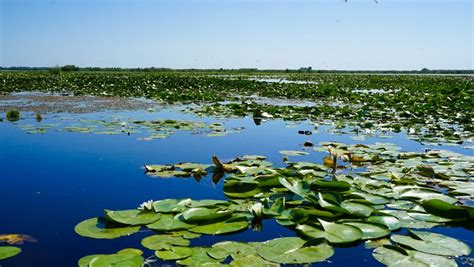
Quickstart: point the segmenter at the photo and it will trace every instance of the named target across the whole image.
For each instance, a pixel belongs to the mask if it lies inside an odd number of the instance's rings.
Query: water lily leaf
[[[152,212],[135,209],[136,210],[125,210],[117,211],[105,210],[105,215],[108,220],[118,223],[132,225],[142,225],[151,223],[158,220],[160,218],[160,214]]]
[[[363,236],[363,232],[359,228],[349,225],[341,224],[330,222],[324,221],[319,219],[320,224],[321,223],[323,230],[313,227],[309,225],[299,225],[295,228],[302,234],[311,238],[323,238],[334,244],[345,244],[354,242],[361,239]]]
[[[175,246],[171,247],[171,250],[160,250],[155,252],[155,255],[159,258],[163,259],[164,260],[178,260],[183,259],[189,257],[192,253],[192,249],[188,247],[182,247]]]
[[[310,183],[311,189],[323,190],[327,190],[341,192],[349,190],[352,186],[348,183],[343,181],[328,181],[320,179],[316,179],[318,180],[315,180]]]
[[[356,216],[363,217],[367,217],[371,215],[371,214],[374,210],[375,209],[371,207],[366,205],[354,202],[349,201],[345,201],[341,203],[340,207],[346,210],[350,214]]]
[[[245,243],[229,241],[220,242],[213,245],[211,249],[209,249],[208,254],[212,257],[216,259],[221,259],[223,260],[230,256],[234,259],[245,256],[250,255],[256,255],[257,251],[255,247],[251,245]]]
[[[19,245],[24,244],[25,241],[30,242],[37,242],[37,240],[33,237],[28,235],[22,234],[4,234],[0,235],[0,242],[4,242],[13,245]]]
[[[172,165],[176,168],[178,168],[184,171],[191,171],[195,169],[200,169],[205,170],[213,165],[208,164],[190,163],[177,163],[179,164]]]
[[[422,205],[425,210],[430,213],[441,217],[455,219],[465,219],[469,218],[469,212],[465,209],[461,207],[453,205],[449,203],[442,200],[436,199],[432,199],[430,200],[424,201]]]
[[[124,253],[126,254],[119,254],[101,255],[94,258],[89,262],[89,267],[105,267],[112,266],[133,267],[140,267],[142,266],[144,262],[144,258],[141,256],[132,254],[128,254]]]
[[[220,234],[224,234],[228,233],[237,232],[248,228],[249,224],[247,218],[242,216],[243,217],[234,217],[229,219],[225,221],[216,222],[205,224],[199,225],[189,229],[189,231],[197,233],[213,235]]]
[[[184,230],[195,226],[195,224],[193,224],[185,222],[178,217],[180,216],[174,216],[170,214],[162,214],[159,220],[153,223],[147,225],[148,228],[153,230],[162,231],[167,231]]]
[[[21,249],[17,247],[9,246],[0,246],[0,260],[3,259],[9,258],[14,256],[20,253],[21,251]]]
[[[201,234],[194,233],[187,231],[174,231],[172,232],[166,233],[172,236],[180,236],[184,238],[189,239],[197,238],[201,236]]]
[[[383,225],[378,224],[374,223],[352,222],[344,222],[344,224],[354,226],[358,228],[362,231],[362,240],[373,239],[379,238],[390,235],[391,231],[386,227]]]
[[[247,255],[245,256],[241,256],[233,260],[230,264],[230,266],[235,267],[245,267],[249,266],[260,267],[277,267],[281,265],[262,259],[260,256],[252,255]]]
[[[300,196],[305,197],[310,191],[308,183],[306,181],[302,181],[296,180],[291,182],[286,179],[282,177],[280,177],[279,180],[281,184],[282,185],[289,190],[294,193]]]
[[[471,251],[470,247],[464,243],[456,239],[443,235],[435,233],[416,231],[411,231],[409,232],[419,239],[413,238],[409,236],[397,235],[392,235],[391,238],[392,241],[402,245],[410,247],[418,251],[424,252],[426,253],[444,256],[454,256],[469,255]]]
[[[153,235],[142,239],[141,244],[145,247],[149,249],[156,250],[171,250],[173,246],[189,246],[190,242],[189,240],[185,239],[182,237],[167,235]]]
[[[182,200],[174,199],[163,199],[165,200],[156,201],[153,203],[153,207],[156,213],[177,213],[183,211],[188,208],[185,206],[190,203],[191,203],[191,199],[180,199]]]
[[[371,216],[367,218],[367,221],[384,225],[390,230],[396,230],[400,228],[401,228],[401,226],[400,222],[396,217],[390,216]]]
[[[177,263],[183,265],[201,266],[205,266],[207,264],[216,264],[220,262],[221,262],[221,260],[215,259],[209,256],[207,252],[211,248],[196,247],[192,247],[192,251],[190,256],[184,259],[178,260]]]
[[[75,226],[75,232],[81,236],[99,239],[112,239],[132,234],[136,232],[140,229],[140,226],[127,226],[119,225],[108,222],[102,218],[97,217],[95,218],[88,219],[81,222]]]
[[[303,239],[296,237],[284,237],[270,240],[262,243],[257,249],[257,253],[266,260],[277,263],[284,264],[300,264],[318,262],[322,261],[330,257],[334,254],[334,249],[325,242],[321,242],[317,244],[309,244]]]
[[[228,206],[231,204],[227,201],[223,200],[203,199],[205,200],[193,200],[188,204],[186,205],[192,208],[203,207],[209,207],[224,206]]]
[[[389,246],[381,247],[375,249],[373,253],[374,258],[378,261],[387,266],[391,266],[422,267],[427,267],[431,266],[436,267],[453,267],[457,266],[454,260],[450,259],[440,256],[429,254],[424,253],[416,251],[407,251],[401,248],[397,247]]]
[[[388,214],[393,216],[397,218],[402,228],[431,228],[435,226],[439,225],[439,223],[423,221],[418,220],[410,216],[407,211],[393,210],[384,210],[382,211],[384,214]]]
[[[420,212],[407,212],[408,215],[413,218],[417,220],[425,221],[430,222],[435,222],[440,223],[453,221],[453,219],[445,218],[434,215],[428,213]]]
[[[431,190],[420,188],[415,188],[406,191],[400,194],[401,198],[412,199],[416,199],[425,201],[427,200],[436,199],[441,200],[450,204],[456,203],[458,201],[457,199],[440,193],[433,190]]]
[[[243,181],[233,180],[231,181],[227,180],[224,184],[223,191],[226,196],[233,198],[247,198],[252,197],[261,192],[261,190],[259,187],[257,182]]]
[[[123,249],[117,252],[117,254],[130,254],[139,255],[139,256],[143,255],[143,251],[135,248],[127,248]]]
[[[180,219],[181,217],[187,222],[206,221],[215,220],[223,218],[228,217],[232,214],[233,211],[229,209],[223,208],[212,208],[199,207],[197,208],[191,208],[182,213],[181,214]]]
[[[306,155],[310,154],[308,152],[292,150],[282,150],[278,152],[281,154],[287,156],[297,156]]]

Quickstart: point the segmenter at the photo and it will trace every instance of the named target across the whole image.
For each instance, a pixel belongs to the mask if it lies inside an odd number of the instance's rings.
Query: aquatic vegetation
[[[474,171],[474,158],[444,150],[435,150],[423,152],[404,152],[394,145],[387,143],[377,143],[373,145],[350,145],[332,142],[323,142],[315,149],[327,152],[332,160],[331,164],[286,161],[286,167],[275,167],[262,156],[244,156],[225,162],[214,156],[211,164],[181,163],[170,165],[145,165],[146,173],[167,178],[170,173],[181,178],[181,172],[189,176],[199,168],[207,173],[221,171],[224,177],[223,190],[227,200],[166,199],[147,203],[145,209],[114,211],[105,210],[103,217],[86,220],[76,226],[76,233],[86,237],[104,239],[114,238],[135,233],[142,227],[156,233],[142,239],[142,246],[151,250],[158,259],[175,261],[180,265],[219,264],[231,258],[231,266],[251,262],[266,265],[313,263],[326,260],[334,254],[334,247],[355,245],[361,242],[368,242],[366,247],[373,250],[374,258],[384,264],[400,263],[424,265],[458,266],[451,257],[469,255],[472,249],[464,242],[445,235],[429,232],[430,228],[439,225],[471,227],[474,207],[464,204],[466,200],[474,199],[472,188],[472,179]],[[258,230],[262,220],[272,220],[294,231],[296,236],[283,237],[261,242],[233,242],[231,234],[247,230],[251,225]],[[201,246],[192,246],[193,240],[205,235],[217,235],[228,234],[229,241],[219,242],[209,247]],[[408,228],[409,235],[391,232]],[[91,259],[95,255],[81,259]]]
[[[24,234],[3,234],[1,235],[0,236],[0,242],[4,242],[13,245],[19,245],[24,244],[25,241],[30,242],[37,242],[37,241],[34,237]]]
[[[12,257],[20,253],[21,251],[21,249],[17,247],[9,246],[0,246],[0,260]]]
[[[6,119],[11,122],[14,122],[19,120],[20,118],[20,112],[16,110],[10,110],[6,112]]]

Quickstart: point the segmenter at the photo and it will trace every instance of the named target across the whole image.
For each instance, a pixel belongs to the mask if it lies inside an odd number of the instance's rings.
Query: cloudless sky
[[[432,69],[473,69],[473,0],[378,0],[378,4],[371,0],[286,0],[162,0],[0,0],[0,66],[48,66],[74,64],[79,66],[124,67],[217,68],[239,68],[248,67],[281,69],[311,66],[315,69],[419,69],[425,67]]]

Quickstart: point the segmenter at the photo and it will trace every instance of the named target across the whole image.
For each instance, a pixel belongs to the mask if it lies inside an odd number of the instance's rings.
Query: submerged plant
[[[6,112],[6,119],[11,122],[14,122],[19,120],[20,118],[20,112],[16,110],[10,110]]]

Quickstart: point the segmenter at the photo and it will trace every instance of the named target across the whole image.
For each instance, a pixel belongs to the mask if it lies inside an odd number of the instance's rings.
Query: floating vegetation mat
[[[377,261],[390,266],[408,265],[419,266],[457,266],[456,260],[471,254],[471,248],[461,240],[429,231],[433,227],[441,226],[473,228],[474,208],[471,201],[474,197],[474,158],[444,150],[432,150],[421,153],[402,151],[393,144],[379,143],[372,145],[349,145],[331,142],[324,142],[314,149],[328,152],[323,164],[291,161],[284,157],[285,167],[276,167],[263,156],[254,155],[238,157],[228,162],[223,162],[214,156],[209,164],[181,163],[169,165],[145,165],[145,173],[158,177],[193,177],[219,174],[224,179],[223,192],[228,199],[165,199],[145,202],[137,208],[128,210],[105,210],[102,215],[81,222],[75,226],[76,233],[84,237],[100,239],[111,239],[131,235],[145,228],[150,234],[141,241],[143,248],[125,248],[113,254],[98,254],[86,256],[79,260],[79,266],[138,266],[160,260],[175,262],[180,265],[203,266],[277,266],[281,264],[306,264],[329,260],[337,247],[345,247],[365,242],[367,249],[373,250],[373,256]],[[281,237],[262,242],[238,242],[233,240],[232,234],[251,229],[260,231],[263,220],[273,220],[294,232],[294,236]],[[218,242],[210,246],[193,246],[193,242],[204,235],[226,235],[228,241]],[[293,151],[281,151],[286,156],[300,156]]]

